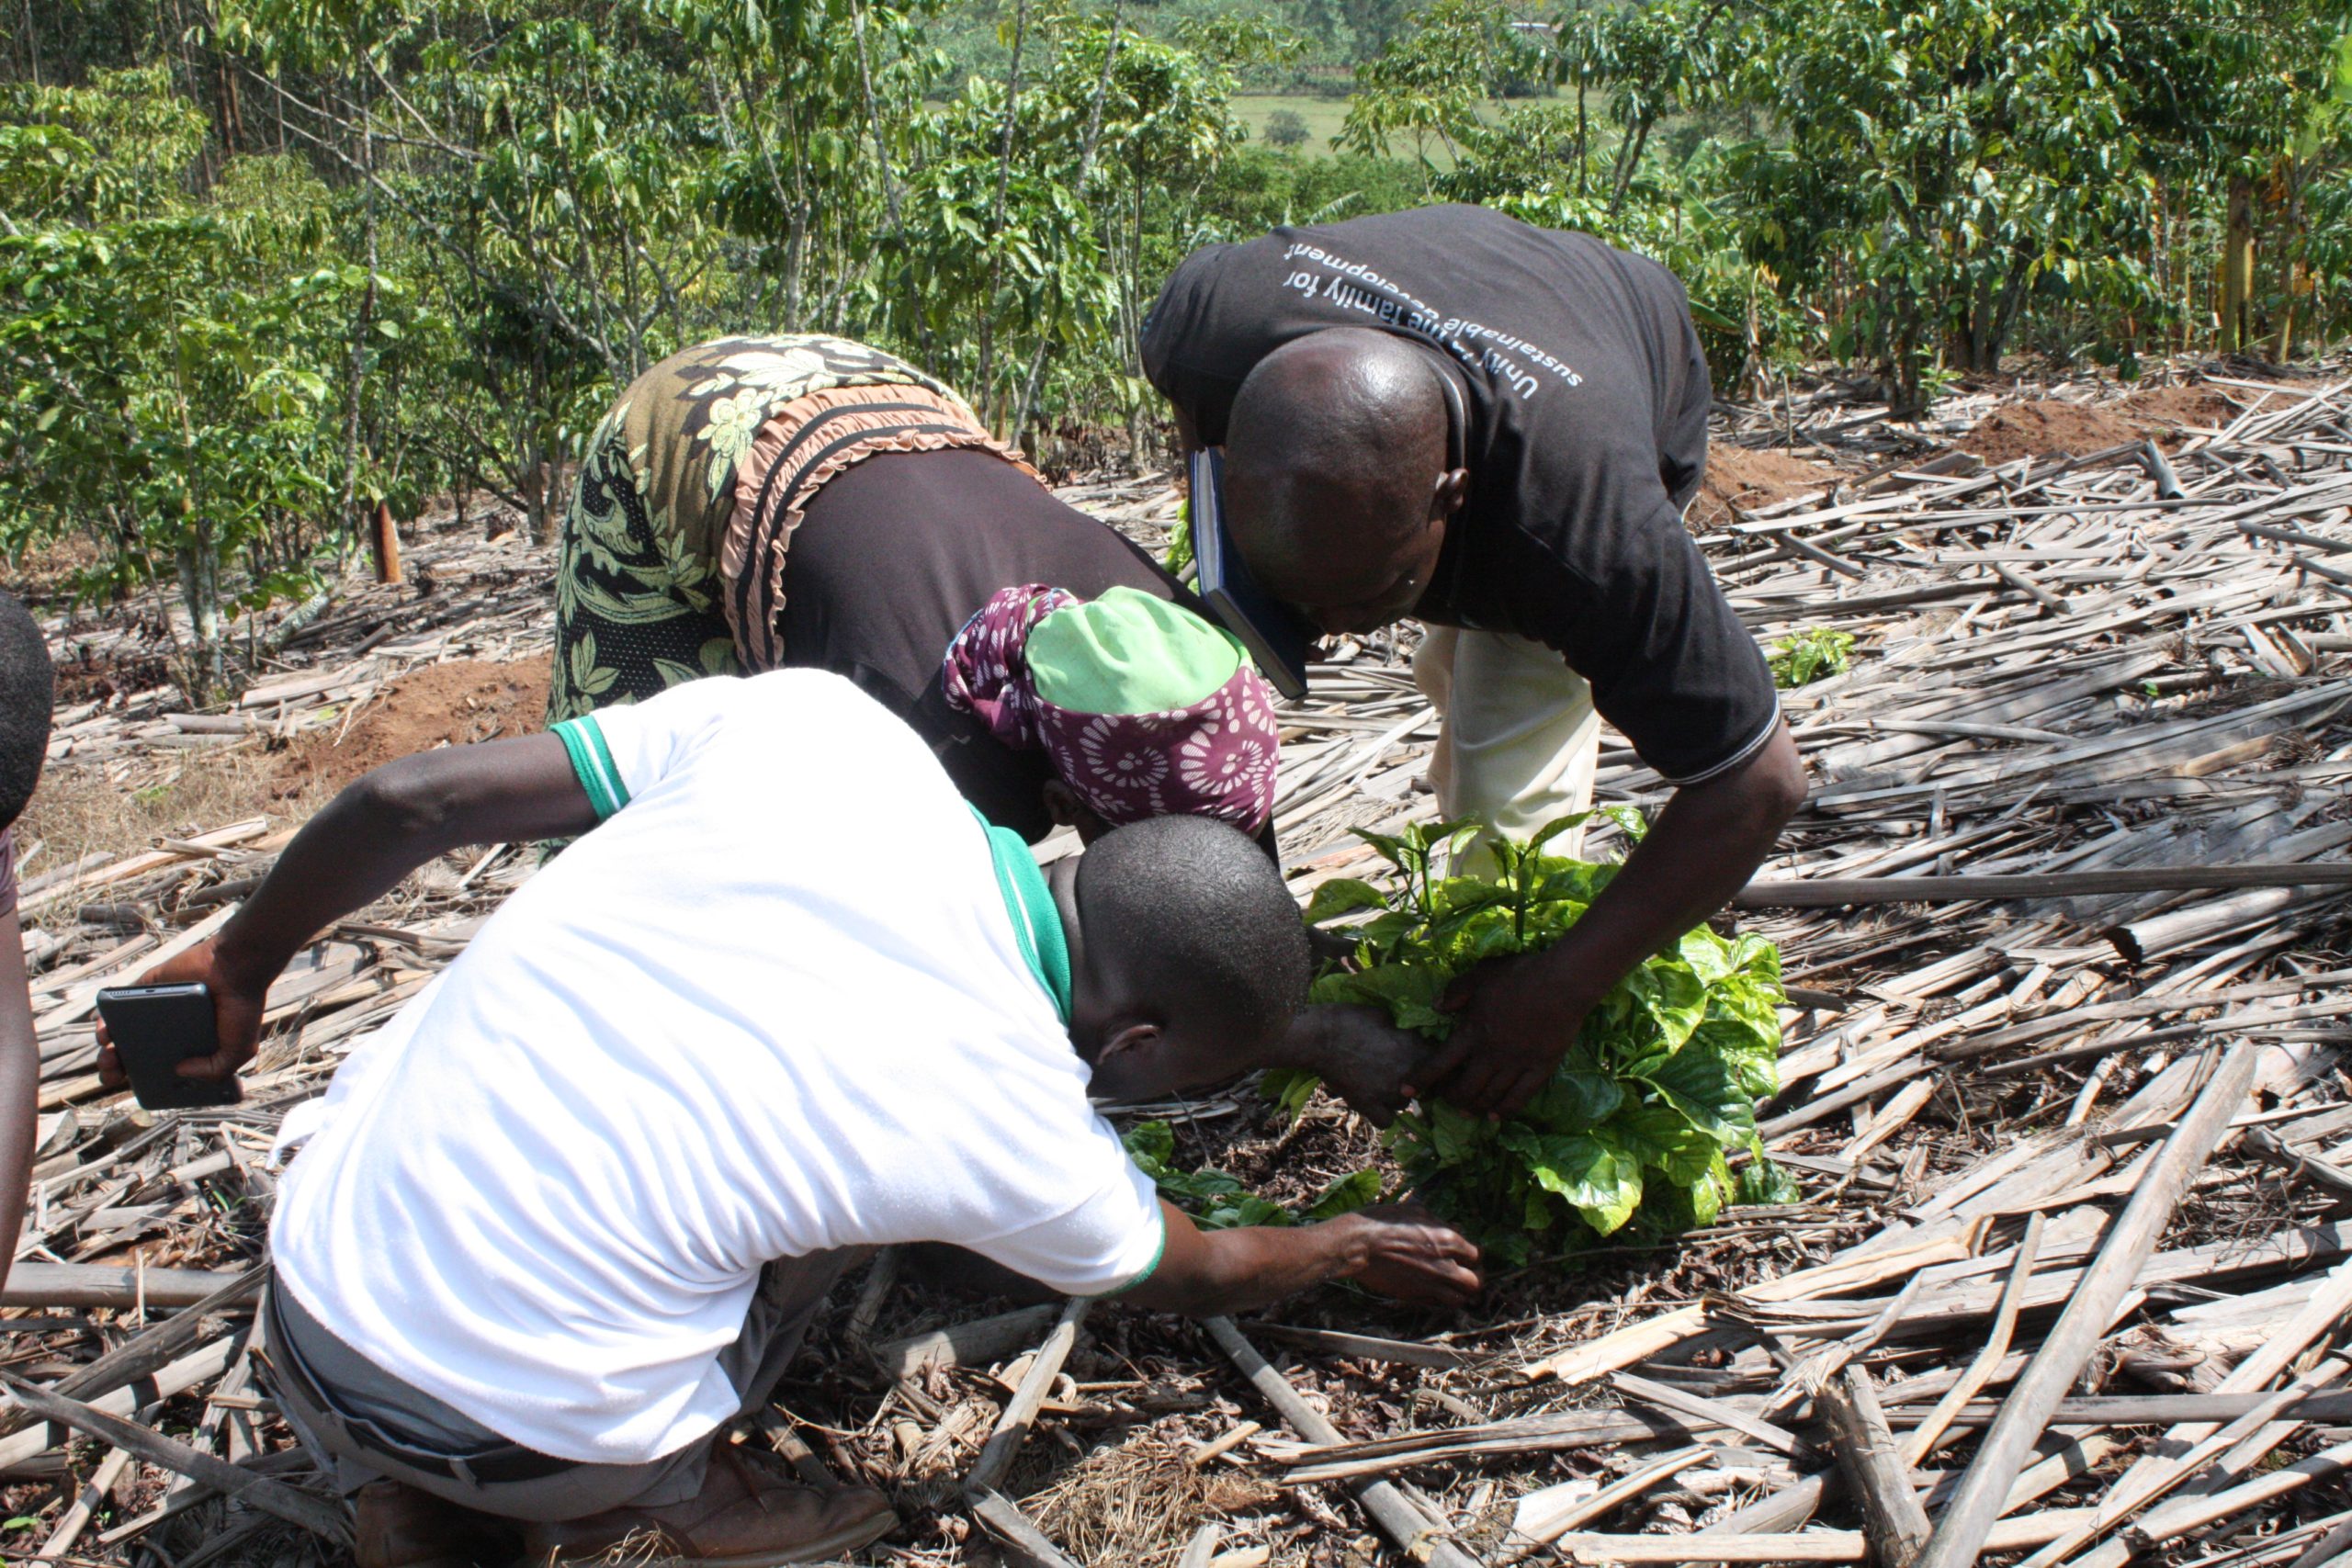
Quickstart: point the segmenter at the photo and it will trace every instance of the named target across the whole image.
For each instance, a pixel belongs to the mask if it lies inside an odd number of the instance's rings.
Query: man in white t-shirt
[[[1475,1248],[1418,1211],[1378,1210],[1313,1226],[1204,1234],[1159,1199],[1087,1095],[1167,1092],[1267,1061],[1303,996],[1308,960],[1296,911],[1271,862],[1240,832],[1198,817],[1138,822],[1043,873],[1018,839],[978,819],[913,732],[838,676],[792,671],[692,683],[519,740],[434,751],[381,768],[347,788],[289,844],[270,876],[213,941],[147,976],[210,985],[223,1048],[249,1055],[270,981],[305,941],[435,855],[467,843],[582,835],[501,908],[448,970],[351,1056],[299,1139],[271,1227],[275,1273],[263,1320],[282,1409],[357,1495],[362,1568],[586,1560],[627,1540],[687,1561],[745,1564],[824,1558],[877,1539],[896,1523],[879,1493],[804,1486],[723,1439],[729,1423],[762,1407],[830,1284],[868,1247],[950,1240],[1059,1291],[1201,1314],[1241,1310],[1340,1276],[1419,1301],[1460,1302],[1477,1288]]]

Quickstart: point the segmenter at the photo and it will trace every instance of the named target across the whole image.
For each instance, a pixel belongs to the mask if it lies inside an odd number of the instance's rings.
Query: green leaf
[[[1581,1051],[1572,1051],[1551,1080],[1537,1093],[1521,1114],[1525,1122],[1555,1133],[1584,1132],[1608,1120],[1623,1102],[1625,1096],[1615,1078],[1589,1063]]]
[[[1245,1194],[1231,1201],[1216,1204],[1196,1216],[1196,1223],[1204,1229],[1220,1229],[1250,1226],[1286,1226],[1295,1224],[1295,1217],[1280,1206],[1257,1196]]]
[[[1597,1235],[1607,1236],[1623,1226],[1641,1204],[1644,1189],[1641,1163],[1630,1149],[1600,1134],[1540,1134],[1515,1128],[1503,1135],[1504,1144],[1527,1159],[1529,1171],[1539,1185],[1565,1200]]]
[[[1689,1122],[1724,1147],[1737,1146],[1755,1134],[1754,1101],[1743,1089],[1725,1061],[1703,1050],[1682,1050],[1668,1057],[1645,1059],[1634,1072]]]
[[[1260,1091],[1279,1108],[1286,1121],[1295,1121],[1323,1081],[1318,1076],[1303,1069],[1269,1069],[1261,1076]]]
[[[1424,1112],[1430,1138],[1442,1165],[1455,1165],[1473,1159],[1496,1135],[1487,1121],[1457,1110],[1442,1101],[1431,1102]]]
[[[1690,966],[1678,958],[1657,957],[1636,967],[1621,984],[1619,990],[1629,999],[1633,1017],[1645,1020],[1655,1037],[1645,1043],[1648,1050],[1677,1052],[1706,1013],[1708,998],[1706,984]]]
[[[1609,1121],[1603,1131],[1637,1156],[1643,1167],[1661,1171],[1674,1186],[1686,1188],[1702,1179],[1721,1154],[1719,1143],[1669,1104],[1630,1104]]]
[[[1316,888],[1304,916],[1306,924],[1318,925],[1342,915],[1366,908],[1386,908],[1388,900],[1378,889],[1360,879],[1338,878],[1323,883]]]
[[[1452,1029],[1453,1018],[1437,1010],[1434,1004],[1442,998],[1449,979],[1442,971],[1408,964],[1387,964],[1356,973],[1330,975],[1317,982],[1310,994],[1316,1002],[1346,1002],[1386,1007],[1398,1027],[1422,1031],[1439,1039]]]
[[[1336,1179],[1322,1190],[1306,1210],[1306,1218],[1315,1221],[1325,1220],[1363,1208],[1377,1201],[1382,1191],[1382,1180],[1379,1170],[1368,1168]]]
[[[1596,813],[1591,810],[1567,815],[1555,819],[1537,830],[1526,842],[1525,847],[1530,852],[1539,851],[1548,842],[1562,833],[1584,826]],[[1618,807],[1602,808],[1611,812],[1631,808]]]
[[[1777,684],[1784,689],[1798,687],[1842,672],[1848,668],[1849,657],[1856,640],[1853,634],[1836,630],[1821,629],[1792,635],[1775,646],[1767,661]]]
[[[1759,1157],[1750,1161],[1737,1172],[1736,1187],[1736,1201],[1742,1205],[1776,1206],[1798,1203],[1804,1200],[1802,1187],[1787,1169],[1768,1158]]]
[[[1165,1121],[1154,1120],[1137,1124],[1125,1135],[1123,1142],[1129,1155],[1146,1173],[1157,1179],[1174,1157],[1175,1141],[1172,1130]]]

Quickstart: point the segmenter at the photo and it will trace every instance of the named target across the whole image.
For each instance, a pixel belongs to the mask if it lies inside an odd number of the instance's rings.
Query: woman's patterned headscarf
[[[978,716],[1009,747],[1046,750],[1057,773],[1085,803],[1114,826],[1167,814],[1219,818],[1254,835],[1272,816],[1279,745],[1272,693],[1232,637],[1178,606],[1132,588],[1114,588],[1090,604],[1059,588],[1033,584],[1001,589],[954,638],[944,662],[944,687],[951,705]]]

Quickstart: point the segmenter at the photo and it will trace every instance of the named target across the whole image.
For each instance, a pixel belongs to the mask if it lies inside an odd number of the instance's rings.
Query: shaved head
[[[1433,494],[1447,471],[1449,423],[1442,374],[1424,352],[1397,336],[1367,329],[1335,327],[1293,341],[1261,359],[1240,387],[1228,420],[1225,473],[1226,495],[1235,540],[1251,569],[1276,594],[1306,609],[1330,631],[1364,630],[1408,613],[1434,559],[1445,513],[1460,503]]]

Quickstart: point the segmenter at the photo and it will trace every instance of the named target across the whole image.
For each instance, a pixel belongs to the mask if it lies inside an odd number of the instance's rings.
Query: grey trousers
[[[328,1331],[273,1279],[257,1313],[255,1340],[280,1411],[298,1437],[348,1495],[377,1479],[389,1479],[491,1515],[533,1522],[573,1520],[621,1506],[658,1507],[688,1500],[702,1487],[711,1443],[701,1439],[646,1463],[628,1465],[567,1461],[524,1449],[373,1363]],[[719,1368],[741,1397],[739,1416],[763,1408],[833,1282],[867,1250],[856,1247],[774,1261],[763,1270],[739,1338],[718,1356]]]

